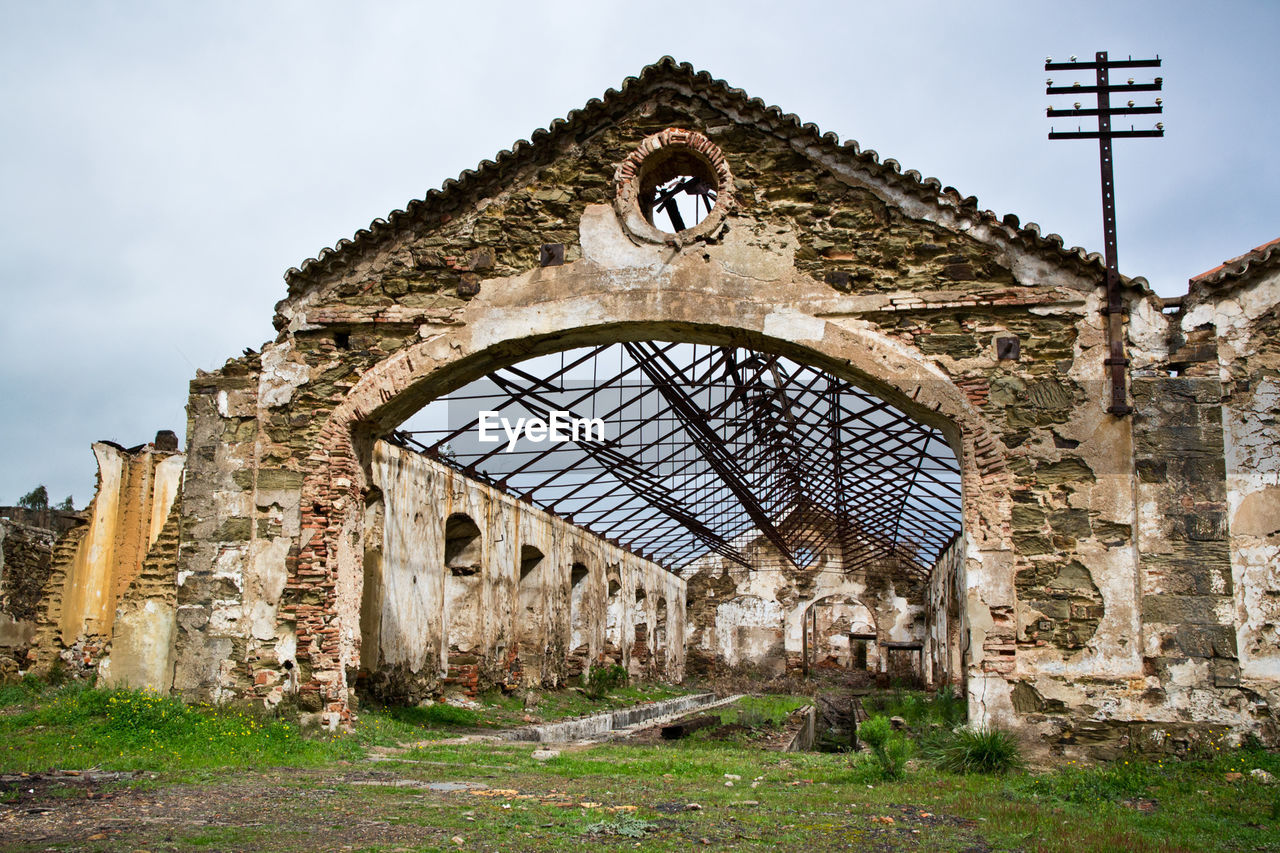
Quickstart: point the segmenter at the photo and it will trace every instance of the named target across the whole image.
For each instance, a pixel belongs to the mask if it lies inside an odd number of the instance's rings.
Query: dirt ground
[[[650,796],[589,790],[573,781],[545,777],[514,778],[471,765],[471,780],[415,778],[396,772],[359,767],[243,773],[223,772],[204,780],[173,784],[158,783],[144,774],[36,775],[0,780],[0,790],[9,800],[0,804],[0,849],[8,851],[79,850],[101,851],[360,850],[397,851],[463,849],[504,850],[578,849],[601,846],[633,849],[641,845],[633,838],[585,833],[592,820],[609,822],[643,807],[664,815],[645,836],[644,849],[772,849],[779,825],[750,823],[741,808],[712,808],[687,821],[697,804],[661,800],[660,790]],[[797,814],[785,829],[805,829],[808,850],[899,849],[925,826],[960,831],[969,843],[947,849],[988,850],[969,830],[975,822],[931,813],[911,806],[899,806],[873,817],[847,812]]]

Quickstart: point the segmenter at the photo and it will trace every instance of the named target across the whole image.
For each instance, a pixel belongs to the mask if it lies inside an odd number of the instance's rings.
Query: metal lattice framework
[[[636,341],[577,350],[504,368],[432,404],[389,440],[417,450],[674,570],[711,551],[741,565],[760,568],[762,549],[801,569],[824,549],[838,544],[845,572],[888,560],[925,574],[961,527],[960,475],[954,454],[938,430],[917,422],[883,400],[821,369],[743,348]],[[519,426],[520,418],[549,420],[553,412],[604,422],[604,440],[567,442],[480,439],[481,412]]]

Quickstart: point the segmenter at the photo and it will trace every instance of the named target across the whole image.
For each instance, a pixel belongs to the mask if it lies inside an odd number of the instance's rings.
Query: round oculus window
[[[712,234],[719,228],[731,203],[732,178],[724,158],[717,146],[700,133],[676,128],[669,128],[644,140],[618,168],[615,179],[617,185],[615,206],[625,225],[633,235],[652,242],[683,242]]]

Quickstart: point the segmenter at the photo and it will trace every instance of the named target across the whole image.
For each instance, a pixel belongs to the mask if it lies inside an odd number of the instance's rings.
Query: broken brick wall
[[[15,677],[27,668],[27,654],[35,639],[36,625],[44,589],[52,569],[52,552],[57,535],[55,531],[6,519],[0,519],[0,684]]]

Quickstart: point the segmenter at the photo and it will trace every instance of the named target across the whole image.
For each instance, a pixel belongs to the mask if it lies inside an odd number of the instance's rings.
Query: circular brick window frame
[[[712,236],[719,230],[733,204],[733,179],[723,154],[715,144],[698,132],[677,128],[668,128],[644,139],[618,167],[615,173],[615,208],[626,230],[637,238],[648,242],[679,245]],[[691,175],[703,178],[715,186],[716,200],[706,217],[696,224],[679,232],[663,231],[650,221],[645,205],[654,188],[680,175]]]

